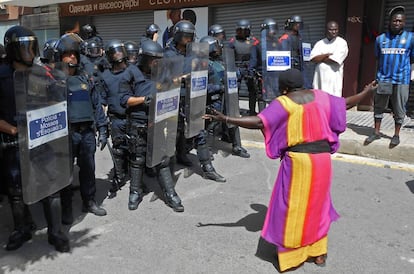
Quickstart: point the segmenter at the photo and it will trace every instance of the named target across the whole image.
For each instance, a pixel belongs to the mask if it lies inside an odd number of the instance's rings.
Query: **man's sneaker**
[[[379,134],[373,133],[375,134],[373,134],[365,139],[364,144],[365,145],[367,145],[371,143],[376,140],[380,139],[381,138]]]
[[[398,135],[394,135],[391,140],[390,143],[390,147],[394,147],[400,144],[400,140]]]

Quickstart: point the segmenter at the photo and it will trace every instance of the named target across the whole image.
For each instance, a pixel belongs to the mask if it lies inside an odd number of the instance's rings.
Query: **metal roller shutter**
[[[238,20],[242,19],[246,19],[250,20],[252,28],[252,32],[254,36],[260,36],[260,25],[265,18],[272,18],[277,21],[279,28],[279,34],[283,33],[284,22],[293,15],[300,15],[304,23],[304,28],[302,32],[303,41],[314,43],[325,36],[326,0],[298,0],[294,3],[291,1],[282,0],[280,1],[257,1],[248,3],[227,5],[214,6],[212,20],[211,24],[220,24],[225,28],[228,39],[235,34],[235,27]]]
[[[104,41],[108,41],[112,39],[119,39],[123,41],[130,40],[138,42],[141,36],[145,33],[145,29],[146,25],[151,24],[154,19],[153,15],[153,11],[143,11],[141,12],[104,15],[94,16],[92,20],[98,31],[100,36],[102,37]]]

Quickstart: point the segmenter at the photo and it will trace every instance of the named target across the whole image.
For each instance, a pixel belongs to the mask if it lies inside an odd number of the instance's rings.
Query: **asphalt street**
[[[175,213],[160,200],[151,202],[152,193],[146,196],[136,212],[127,209],[128,188],[124,187],[114,199],[106,199],[106,192],[109,187],[108,178],[112,164],[108,150],[97,153],[97,180],[98,190],[97,199],[109,212],[104,218],[81,213],[79,192],[75,192],[75,224],[71,227],[64,227],[69,234],[72,249],[71,253],[63,254],[57,252],[48,244],[44,219],[40,205],[31,206],[38,228],[33,239],[16,251],[10,252],[0,249],[0,272],[9,273],[211,273],[277,273],[275,266],[275,248],[259,238],[272,188],[280,161],[266,158],[262,143],[252,142],[244,143],[251,154],[251,159],[243,159],[229,154],[230,146],[216,140],[214,153],[216,170],[228,179],[226,183],[218,183],[202,179],[200,167],[190,171],[180,166],[176,167],[177,189],[185,207],[185,213]],[[333,203],[342,217],[330,227],[327,267],[322,268],[307,262],[294,273],[414,273],[414,217],[414,166],[389,162],[373,161],[363,158],[334,155],[334,177],[332,189]],[[13,225],[8,204],[4,199],[0,206],[0,244],[4,246]],[[146,181],[152,190],[160,191],[154,179],[146,177]],[[194,150],[192,160],[197,163]]]

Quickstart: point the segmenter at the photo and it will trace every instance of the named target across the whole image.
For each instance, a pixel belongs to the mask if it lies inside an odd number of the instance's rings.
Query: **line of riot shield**
[[[167,158],[171,157],[175,154],[177,129],[179,110],[180,94],[181,80],[183,69],[183,65],[184,59],[182,55],[177,57],[158,59],[153,66],[151,78],[154,83],[153,99],[150,104],[149,109],[147,140],[147,146],[146,165],[149,167],[155,167]]]
[[[222,54],[225,68],[225,73],[224,77],[225,81],[225,94],[224,98],[225,104],[226,114],[233,117],[237,117],[240,116],[239,101],[238,89],[237,74],[237,69],[235,63],[235,56],[234,49],[229,48],[225,47]],[[230,128],[235,126],[231,124],[228,124],[229,129]]]
[[[22,187],[24,203],[32,204],[60,190],[70,184],[72,160],[70,150],[68,129],[66,75],[61,71],[40,65],[35,65],[26,71],[16,71],[14,75],[15,94],[16,100],[18,137]]]
[[[275,61],[280,62],[277,57],[279,50],[278,41],[275,33],[269,31],[269,29],[263,29],[261,32],[261,55],[262,59],[261,86],[261,94],[259,94],[259,111],[263,110],[266,104],[268,104],[275,98],[280,95],[278,84],[278,75],[280,70],[286,70],[287,68],[283,68],[277,69],[273,66],[282,64],[275,63]],[[287,60],[282,58],[282,60],[287,61]]]
[[[195,42],[187,44],[187,60],[191,58],[191,77],[186,83],[186,105],[185,112],[186,116],[185,133],[185,138],[190,138],[198,135],[205,126],[205,122],[202,117],[205,113],[207,95],[209,51],[208,43],[202,43]]]

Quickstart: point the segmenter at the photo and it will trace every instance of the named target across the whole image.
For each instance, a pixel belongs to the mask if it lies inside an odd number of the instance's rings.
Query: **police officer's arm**
[[[17,127],[14,126],[10,124],[6,121],[4,120],[0,120],[0,132],[7,133],[5,134],[13,135],[13,136],[17,134]]]
[[[107,120],[105,112],[103,106],[103,102],[101,94],[99,91],[97,84],[93,84],[91,88],[91,99],[94,109],[95,120],[96,126],[99,130],[102,127],[107,127]]]

